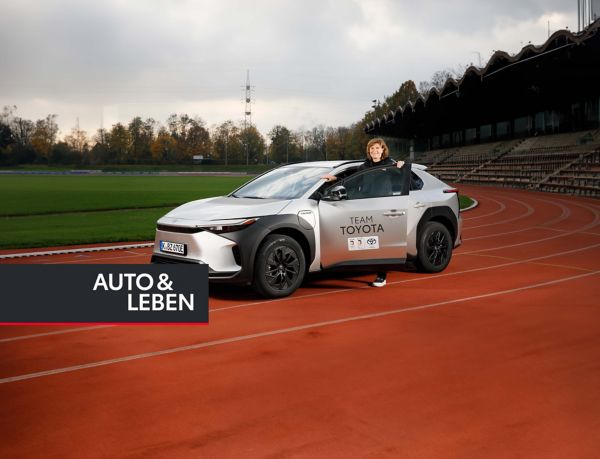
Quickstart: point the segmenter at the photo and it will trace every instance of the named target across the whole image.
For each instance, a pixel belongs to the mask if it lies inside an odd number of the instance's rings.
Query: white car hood
[[[274,215],[279,213],[291,202],[290,200],[270,199],[260,199],[225,197],[215,197],[190,202],[176,208],[161,218],[157,223],[166,224],[173,224],[179,226],[185,226],[221,220],[238,219]]]

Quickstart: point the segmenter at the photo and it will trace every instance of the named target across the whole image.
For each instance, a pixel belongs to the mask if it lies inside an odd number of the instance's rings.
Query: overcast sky
[[[486,62],[495,49],[515,53],[528,43],[541,44],[548,38],[548,20],[551,33],[566,27],[577,30],[577,0],[430,1],[398,0],[169,0],[0,0],[0,106],[17,105],[19,117],[35,120],[55,112],[62,132],[67,134],[79,118],[80,126],[93,135],[102,122],[106,128],[117,122],[128,123],[133,116],[152,117],[163,123],[171,112],[200,116],[209,127],[229,119],[243,120],[243,88],[248,68],[253,91],[252,120],[264,135],[278,122],[292,129],[311,128],[319,124],[333,126],[348,125],[361,119],[373,100],[392,94],[405,80],[429,80],[434,71],[471,63]]]

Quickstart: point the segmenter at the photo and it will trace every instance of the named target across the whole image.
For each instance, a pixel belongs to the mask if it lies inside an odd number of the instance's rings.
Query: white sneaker
[[[374,287],[384,287],[386,284],[386,278],[378,276],[371,284]]]

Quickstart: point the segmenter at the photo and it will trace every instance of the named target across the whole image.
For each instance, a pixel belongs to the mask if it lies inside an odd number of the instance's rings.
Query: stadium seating
[[[483,144],[450,149],[429,151],[417,157],[416,161],[428,165],[429,172],[447,182],[484,184],[498,186],[536,189],[546,191],[600,197],[600,130],[532,137],[516,140]]]

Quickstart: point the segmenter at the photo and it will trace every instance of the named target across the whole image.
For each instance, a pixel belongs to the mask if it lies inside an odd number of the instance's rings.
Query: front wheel
[[[257,253],[255,264],[253,287],[258,293],[266,297],[275,298],[289,296],[299,287],[303,280],[305,272],[305,258],[302,249],[296,240],[288,236],[275,234],[267,237],[262,244]]]
[[[418,246],[417,265],[423,271],[433,273],[439,272],[445,269],[449,263],[452,255],[452,248],[453,244],[450,233],[444,225],[438,222],[426,222],[419,237]]]

